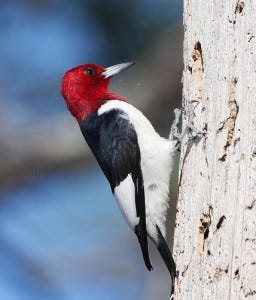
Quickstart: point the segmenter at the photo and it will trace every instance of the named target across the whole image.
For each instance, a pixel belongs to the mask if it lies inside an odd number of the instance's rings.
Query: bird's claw
[[[174,145],[174,149],[178,151],[180,151],[181,143],[185,135],[187,134],[188,139],[191,140],[196,139],[194,138],[200,137],[204,135],[203,131],[198,129],[194,124],[192,117],[193,112],[189,108],[188,117],[188,122],[183,130],[179,131],[178,126],[182,112],[183,109],[177,107],[174,111],[174,120],[171,127],[169,138],[169,140],[177,142]]]

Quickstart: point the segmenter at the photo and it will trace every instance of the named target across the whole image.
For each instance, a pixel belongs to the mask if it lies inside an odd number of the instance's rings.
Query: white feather
[[[139,223],[139,219],[137,216],[136,210],[135,195],[135,189],[133,181],[131,175],[129,174],[114,190],[114,195],[119,206],[125,218],[132,229]]]
[[[113,109],[119,109],[123,111],[128,115],[129,119],[136,131],[141,154],[141,165],[143,177],[145,193],[146,218],[147,230],[150,237],[157,243],[157,235],[156,224],[159,228],[165,238],[165,229],[166,215],[169,204],[169,182],[170,176],[173,166],[173,160],[172,155],[175,150],[175,142],[163,138],[158,135],[149,121],[142,113],[133,106],[125,102],[117,100],[109,100],[98,110],[98,114],[100,115]],[[123,197],[122,203],[127,200]],[[130,196],[128,200],[132,200]]]

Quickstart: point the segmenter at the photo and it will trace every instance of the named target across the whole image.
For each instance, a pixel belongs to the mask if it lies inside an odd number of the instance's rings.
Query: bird
[[[169,181],[173,166],[173,158],[177,148],[177,140],[161,137],[155,130],[150,122],[143,113],[121,96],[111,92],[108,88],[112,77],[132,66],[134,62],[128,62],[106,67],[95,64],[85,64],[77,66],[67,71],[62,78],[61,87],[61,92],[68,108],[79,124],[82,134],[108,181],[115,199],[128,225],[137,236],[145,264],[149,272],[153,269],[150,259],[148,247],[148,237],[156,246],[170,274],[172,282],[172,293],[173,295],[176,272],[176,266],[172,255],[166,241],[166,217],[169,200]]]

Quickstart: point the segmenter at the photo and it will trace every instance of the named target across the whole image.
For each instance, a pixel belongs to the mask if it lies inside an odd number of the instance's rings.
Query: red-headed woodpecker
[[[152,268],[148,252],[148,237],[155,243],[169,271],[174,285],[176,267],[165,239],[166,234],[165,227],[169,196],[169,180],[172,167],[173,155],[176,149],[176,141],[160,137],[146,117],[137,109],[121,97],[108,91],[108,87],[111,77],[130,67],[134,63],[124,63],[106,68],[93,64],[80,65],[66,72],[62,80],[61,90],[69,110],[79,123],[83,135],[109,182],[116,201],[128,224],[138,237],[146,266],[150,271]]]

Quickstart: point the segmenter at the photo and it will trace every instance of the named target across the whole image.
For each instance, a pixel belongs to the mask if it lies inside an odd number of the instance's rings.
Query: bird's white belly
[[[172,168],[171,161],[172,163],[172,143],[158,136],[157,138],[152,139],[150,144],[145,144],[141,147],[143,153],[141,156],[141,166],[143,175],[145,195],[146,213],[146,218],[147,230],[150,236],[155,239],[157,237],[156,224],[160,229],[164,237],[165,235],[165,229],[166,215],[169,204],[169,181]],[[139,142],[143,143],[144,141]]]
[[[147,231],[150,237],[156,240],[157,238],[157,234],[156,225],[158,225],[164,237],[165,235],[165,222],[169,199],[169,181],[172,168],[172,155],[174,151],[174,142],[163,138],[158,135],[149,121],[140,111],[128,103],[116,100],[110,100],[99,109],[100,114],[105,112],[114,108],[122,110],[127,114],[137,134],[141,155],[141,166],[143,178],[145,194],[146,218]]]

